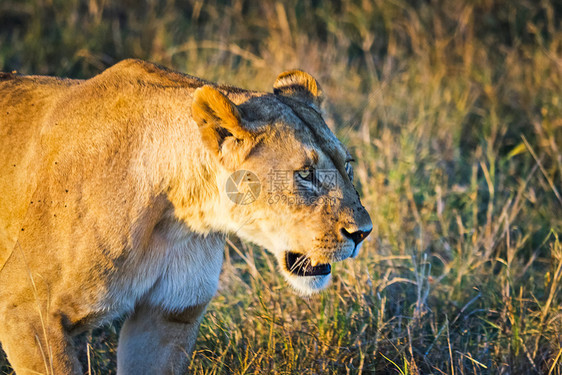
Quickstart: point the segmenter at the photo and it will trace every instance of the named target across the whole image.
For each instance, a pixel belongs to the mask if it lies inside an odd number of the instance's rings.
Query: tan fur
[[[347,151],[328,129],[319,114],[321,91],[315,79],[301,71],[284,72],[274,84],[275,94],[254,92],[210,83],[137,60],[126,60],[86,81],[0,74],[0,341],[16,373],[83,374],[72,343],[73,335],[122,315],[129,315],[121,332],[118,353],[118,374],[182,373],[186,369],[203,311],[217,289],[226,232],[233,232],[272,251],[279,260],[280,270],[291,284],[302,293],[311,293],[326,286],[330,276],[295,276],[287,270],[283,256],[289,251],[308,256],[312,264],[334,262],[356,254],[358,247],[344,233],[369,232],[372,225],[345,170]],[[337,187],[312,193],[284,192],[284,200],[273,199],[280,194],[267,188],[274,171],[294,172],[308,166],[337,172]],[[239,169],[252,171],[262,184],[261,194],[251,204],[239,205],[230,200],[224,188],[231,173]],[[332,199],[326,204],[290,203],[307,195]]]
[[[290,96],[298,98],[305,101],[310,101],[319,107],[323,100],[323,93],[319,85],[315,79],[307,73],[300,70],[291,70],[280,74],[277,78],[273,86],[274,92],[279,95]]]

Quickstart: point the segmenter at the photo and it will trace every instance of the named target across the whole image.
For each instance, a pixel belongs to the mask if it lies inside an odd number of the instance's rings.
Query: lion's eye
[[[352,182],[354,177],[353,173],[353,169],[350,162],[349,161],[345,163],[345,170],[349,177]]]
[[[304,180],[311,181],[312,179],[312,174],[310,169],[302,169],[304,170],[299,170],[297,173],[301,179],[302,178]]]

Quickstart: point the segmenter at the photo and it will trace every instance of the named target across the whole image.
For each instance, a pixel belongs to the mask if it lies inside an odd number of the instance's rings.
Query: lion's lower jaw
[[[315,294],[326,288],[329,284],[331,279],[331,274],[326,275],[312,276],[298,276],[294,275],[284,272],[284,276],[292,288],[298,293],[304,296],[307,296]]]

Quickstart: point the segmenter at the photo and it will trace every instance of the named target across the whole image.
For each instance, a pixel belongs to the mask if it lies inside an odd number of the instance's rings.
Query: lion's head
[[[309,294],[324,288],[330,280],[331,270],[330,263],[356,256],[361,243],[372,230],[371,218],[363,206],[353,185],[352,157],[327,126],[320,111],[322,92],[316,80],[306,73],[296,70],[281,74],[274,83],[274,94],[253,93],[243,100],[234,93],[238,106],[214,86],[203,86],[195,91],[192,106],[192,114],[199,127],[204,144],[217,161],[217,185],[220,191],[220,200],[216,207],[220,214],[216,219],[216,227],[235,232],[240,237],[265,247],[276,256],[282,273],[293,287],[303,294]]]

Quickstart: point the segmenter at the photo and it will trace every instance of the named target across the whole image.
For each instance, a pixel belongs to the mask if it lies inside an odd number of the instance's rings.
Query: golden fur
[[[74,335],[118,316],[129,315],[120,334],[118,353],[118,374],[182,373],[187,366],[203,311],[216,290],[222,261],[225,233],[233,232],[272,251],[279,260],[280,270],[300,293],[312,293],[326,286],[330,275],[299,276],[287,268],[288,251],[307,259],[312,266],[354,257],[361,241],[371,229],[371,222],[352,184],[347,151],[329,130],[318,113],[323,94],[315,79],[302,71],[283,72],[274,84],[274,93],[259,93],[211,83],[136,60],[126,60],[85,81],[34,76],[0,75],[0,342],[17,374],[38,373],[83,374],[71,341]],[[274,171],[289,171],[290,175],[304,168],[335,171],[336,185],[329,188],[299,180],[304,192],[268,190]],[[237,204],[230,200],[224,188],[231,173],[241,169],[253,172],[262,184],[261,194],[250,204]]]

